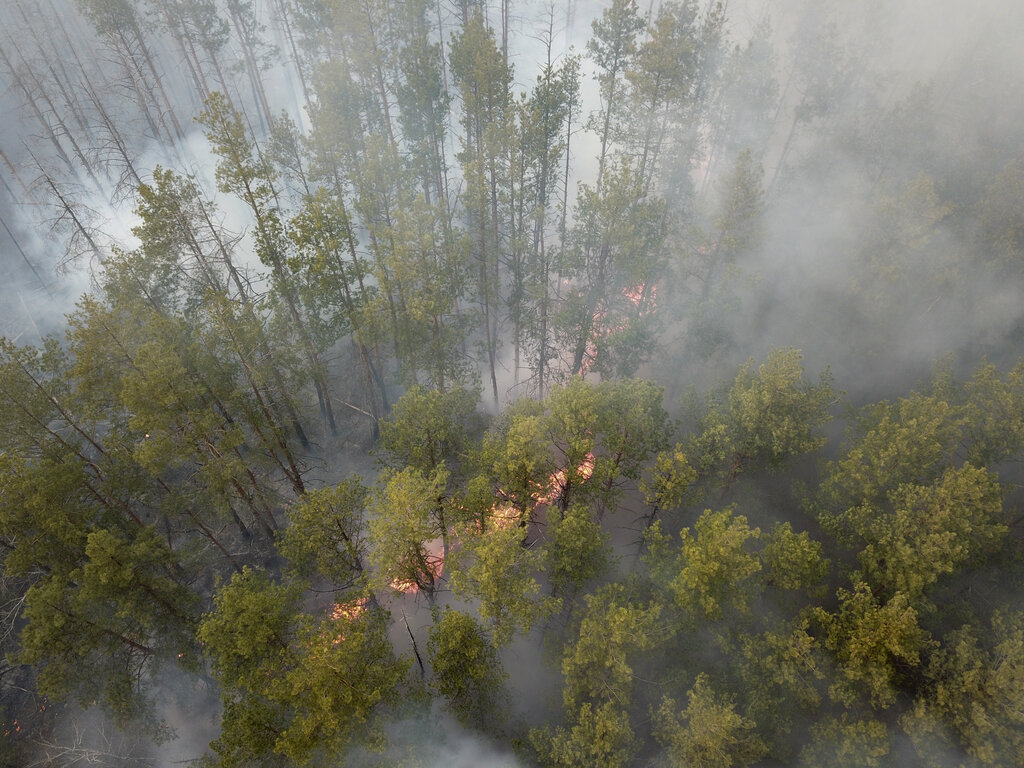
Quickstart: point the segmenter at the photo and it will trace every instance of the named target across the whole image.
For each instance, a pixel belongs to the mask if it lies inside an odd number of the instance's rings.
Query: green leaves
[[[212,661],[213,673],[221,684],[225,707],[221,737],[212,745],[224,765],[240,765],[279,753],[300,765],[310,763],[316,756],[337,756],[356,735],[364,736],[376,727],[374,718],[397,700],[397,689],[407,675],[408,661],[396,659],[387,636],[387,618],[379,609],[363,605],[321,620],[301,613],[297,602],[303,585],[276,585],[261,573],[246,569],[232,578],[215,596],[215,610],[205,616],[197,634]]]
[[[197,652],[192,635],[197,617],[198,597],[180,581],[175,557],[152,528],[142,528],[122,535],[100,528],[89,533],[75,563],[64,563],[61,571],[47,574],[30,587],[25,596],[25,625],[21,637],[21,662],[40,665],[40,687],[56,697],[69,696],[87,705],[98,698],[121,724],[151,717],[150,675],[163,666],[176,663],[194,671],[197,667]]]
[[[652,648],[660,636],[658,620],[662,609],[656,604],[645,606],[637,604],[621,584],[609,584],[584,598],[583,612],[576,641],[567,647],[562,659],[562,672],[565,679],[563,698],[566,709],[572,714],[580,704],[630,701],[634,683],[634,675],[631,660],[638,652]]]
[[[1024,617],[1016,612],[999,611],[993,614],[990,627],[966,625],[949,633],[931,659],[926,672],[929,683],[925,694],[918,699],[905,727],[915,736],[919,751],[926,755],[933,751],[935,741],[949,742],[942,726],[949,726],[979,765],[998,765],[1013,761],[1024,747],[1024,624]]]
[[[394,406],[392,417],[382,422],[379,448],[386,454],[390,464],[398,468],[409,467],[428,474],[443,464],[455,468],[465,463],[482,418],[475,413],[478,395],[474,392],[458,388],[447,391],[427,390],[414,386],[407,391]]]
[[[706,510],[698,520],[693,531],[685,528],[681,533],[681,548],[677,557],[677,573],[669,585],[675,604],[696,621],[704,619],[718,620],[728,613],[746,611],[758,588],[752,577],[760,571],[763,565],[751,545],[762,536],[759,528],[749,528],[746,517],[725,510],[717,512]]]
[[[955,572],[965,563],[994,548],[1008,531],[1002,520],[1002,492],[994,475],[985,470],[965,465],[958,469],[948,469],[934,484],[927,486],[905,484],[890,492],[887,505],[881,511],[865,506],[851,511],[848,516],[853,526],[867,544],[858,555],[865,578],[884,593],[903,592],[916,601],[942,575]]]
[[[824,444],[824,439],[815,431],[832,418],[829,409],[837,400],[831,386],[831,376],[827,371],[821,374],[817,385],[803,382],[802,353],[792,348],[773,351],[755,373],[752,360],[742,366],[728,395],[729,409],[737,458],[741,463],[751,461],[770,468],[778,468],[787,458],[815,450]]]
[[[367,576],[365,569],[368,547],[364,515],[370,492],[355,475],[333,487],[327,487],[308,492],[299,498],[290,510],[288,526],[279,538],[278,548],[281,554],[290,561],[290,566],[301,578],[323,577],[338,588],[362,587]]]
[[[688,694],[688,706],[680,712],[675,701],[666,696],[657,711],[653,713],[655,738],[666,748],[664,764],[676,768],[689,768],[694,765],[703,768],[725,768],[749,765],[760,759],[768,749],[756,734],[754,723],[735,712],[735,704],[731,697],[715,693],[706,674],[699,674]]]
[[[531,731],[531,740],[545,759],[544,764],[557,768],[583,768],[596,765],[618,768],[628,765],[636,749],[636,742],[627,712],[611,700],[595,708],[589,702],[581,704],[575,714],[571,728],[558,727],[550,737],[545,731]]]
[[[458,562],[451,578],[452,591],[479,600],[478,613],[488,623],[496,645],[501,646],[509,642],[516,631],[528,632],[538,620],[552,613],[558,607],[558,601],[542,596],[539,578],[543,562],[541,553],[523,546],[526,530],[516,525],[494,527],[480,535],[468,537],[462,540],[463,550],[458,556]]]
[[[448,475],[442,465],[428,477],[412,467],[386,475],[380,487],[371,500],[369,506],[372,549],[371,560],[374,566],[378,586],[386,586],[401,592],[413,587],[430,595],[437,589],[443,562],[443,552],[431,551],[427,544],[435,539],[448,537],[447,526],[444,521],[444,490]]]
[[[547,548],[548,568],[554,592],[559,593],[567,592],[573,593],[589,581],[603,574],[608,567],[610,559],[608,536],[602,529],[591,510],[584,504],[574,503],[561,515],[553,510],[549,516],[549,544]]]
[[[435,617],[428,638],[428,653],[433,674],[433,684],[437,692],[446,699],[453,714],[463,723],[486,730],[496,731],[503,719],[501,686],[508,676],[502,668],[497,650],[481,624],[470,615],[456,610],[446,609]]]
[[[886,708],[894,703],[904,676],[921,663],[921,656],[933,644],[928,633],[918,625],[917,614],[906,594],[898,592],[886,601],[879,600],[866,583],[858,583],[852,593],[840,588],[837,593],[840,604],[837,614],[833,615],[817,608],[817,615],[827,633],[824,645],[834,652],[840,665],[840,674],[829,689],[830,695],[837,701],[848,706],[852,705],[858,692],[867,693],[873,707]]]
[[[265,679],[290,661],[290,645],[294,637],[295,606],[301,587],[298,583],[290,586],[273,584],[264,573],[247,568],[232,577],[214,596],[215,610],[204,618],[197,634],[198,639],[206,646],[216,675],[227,688],[247,688],[261,691]]]

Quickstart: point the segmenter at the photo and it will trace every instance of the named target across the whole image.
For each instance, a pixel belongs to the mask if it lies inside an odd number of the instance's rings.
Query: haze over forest
[[[681,0],[674,2],[494,0],[0,0],[0,680],[0,765],[407,766],[1003,766],[1024,764],[1024,497],[1024,260],[1024,5],[1013,0],[898,2],[883,0]]]

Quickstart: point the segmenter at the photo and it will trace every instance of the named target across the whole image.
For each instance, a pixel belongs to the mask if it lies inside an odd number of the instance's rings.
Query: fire
[[[647,287],[643,282],[631,288],[627,288],[623,290],[623,295],[632,302],[637,309],[643,312],[656,306],[656,286],[651,286],[649,293],[645,300],[644,293]]]
[[[368,598],[362,597],[349,602],[341,603],[334,603],[329,614],[330,619],[335,622],[346,622],[351,621],[358,617],[365,609],[368,603]],[[332,645],[337,645],[344,641],[345,635],[341,632],[331,638]]]
[[[430,582],[435,584],[441,579],[444,565],[444,553],[443,538],[439,537],[425,544],[426,552],[425,563],[428,573]],[[395,579],[389,585],[392,590],[406,594],[415,594],[419,592],[420,586],[415,580]]]
[[[594,312],[591,325],[592,331],[586,342],[586,347],[580,367],[577,373],[581,376],[586,376],[590,371],[599,354],[599,343],[606,337],[614,333],[625,330],[628,326],[630,320],[623,318],[616,323],[607,323],[607,308],[599,307]],[[649,289],[643,281],[636,285],[622,289],[622,295],[632,303],[640,317],[656,307],[656,286],[651,285]]]
[[[508,529],[513,527],[518,524],[521,516],[520,510],[510,503],[500,503],[494,505],[491,509],[491,525],[499,529]]]
[[[369,599],[364,597],[345,603],[334,603],[330,612],[330,617],[332,621],[352,620],[359,616],[365,609]]]
[[[559,499],[565,491],[571,481],[568,475],[567,469],[560,469],[552,474],[546,486],[539,488],[533,497],[537,505],[550,505]],[[574,479],[583,482],[589,479],[593,474],[596,462],[596,458],[592,452],[588,452],[587,456],[574,471]]]
[[[565,492],[571,482],[577,481],[581,483],[591,478],[595,470],[596,458],[592,452],[589,452],[573,473],[571,480],[567,469],[560,469],[551,474],[546,485],[535,484],[535,490],[531,496],[535,509],[544,506],[548,506],[557,502]],[[490,524],[497,529],[506,530],[520,523],[522,519],[522,511],[508,501],[498,501],[491,507]],[[483,533],[484,529],[483,523],[479,521],[475,524],[477,533]]]

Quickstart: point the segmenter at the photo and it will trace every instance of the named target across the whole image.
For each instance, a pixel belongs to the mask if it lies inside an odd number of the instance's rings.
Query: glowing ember
[[[522,513],[514,505],[507,503],[494,505],[491,510],[491,525],[499,529],[505,530],[513,527],[518,524]]]
[[[609,323],[607,319],[607,308],[599,307],[593,313],[590,336],[587,340],[585,349],[579,369],[576,373],[582,377],[589,373],[598,356],[600,342],[610,335],[626,330],[629,325],[629,320],[624,317],[615,323]],[[641,282],[635,286],[622,289],[622,295],[632,303],[636,310],[638,316],[642,316],[656,306],[656,286],[652,286],[648,289],[645,283]]]
[[[632,302],[637,309],[643,311],[648,307],[653,308],[656,304],[656,286],[651,286],[649,294],[646,298],[644,294],[646,287],[643,282],[634,287],[623,290],[623,295]]]
[[[565,492],[571,482],[566,469],[561,469],[552,474],[546,487],[541,488],[533,496],[536,505],[549,505],[557,501]],[[596,459],[592,452],[588,452],[587,456],[575,470],[573,479],[583,483],[593,475]]]
[[[334,621],[353,620],[363,612],[368,602],[368,598],[361,598],[354,601],[346,603],[335,603],[332,607],[330,614],[330,618]]]
[[[436,584],[442,576],[444,563],[444,552],[443,539],[439,537],[425,544],[425,565],[428,573],[424,575],[432,584]],[[406,594],[417,594],[421,585],[414,580],[397,579],[388,584],[392,590]]]
[[[368,603],[368,598],[363,597],[344,603],[334,603],[329,614],[330,619],[335,622],[346,622],[351,621],[358,617],[365,609]],[[332,645],[337,645],[344,641],[345,637],[344,632],[340,632],[330,637]]]

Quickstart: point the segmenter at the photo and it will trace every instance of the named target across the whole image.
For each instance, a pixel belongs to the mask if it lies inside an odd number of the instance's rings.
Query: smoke
[[[523,768],[523,764],[513,753],[482,735],[468,730],[446,714],[424,712],[422,717],[395,721],[385,727],[388,745],[383,754],[360,749],[350,753],[342,764],[351,768],[382,768],[401,764],[405,768]]]
[[[749,356],[762,358],[772,347],[799,346],[809,371],[831,366],[839,383],[858,402],[900,391],[925,377],[938,358],[950,355],[965,369],[985,355],[996,359],[1013,355],[1024,318],[1024,285],[1006,276],[978,224],[990,215],[999,178],[1014,160],[1024,160],[1024,59],[1017,32],[1024,27],[1024,4],[1013,0],[934,0],[911,2],[816,0],[734,0],[728,4],[730,45],[741,47],[767,18],[779,102],[768,116],[753,102],[740,102],[736,112],[749,122],[730,127],[749,145],[761,168],[764,202],[754,242],[742,252],[706,317],[708,344],[696,339],[692,299],[679,290],[667,314],[687,317],[665,332],[662,353],[645,372],[677,389],[720,378]],[[1,168],[0,227],[0,332],[24,344],[59,330],[76,297],[88,289],[95,262],[87,256],[68,264],[64,254],[65,228],[49,232],[58,214],[45,204],[25,149],[39,132],[13,88],[0,94],[0,110],[23,117],[0,124],[0,145],[10,166]],[[518,766],[515,756],[443,715],[391,724],[389,756],[424,766]],[[551,12],[555,57],[583,51],[591,22],[608,3],[569,3],[563,6],[525,5],[512,30],[517,91],[528,92],[547,54],[543,40]],[[90,192],[83,205],[103,243],[133,247],[131,203],[108,178],[99,189],[73,172],[61,183]],[[159,163],[195,174],[210,197],[215,197],[214,158],[198,126],[190,124],[174,158],[154,142],[138,141],[138,166],[145,174]],[[532,639],[520,639],[506,653],[506,667],[518,670],[512,688],[518,709],[536,711],[559,682]],[[160,759],[165,766],[201,753],[212,735],[205,718],[175,706],[165,716],[182,738],[168,743]],[[308,122],[298,103],[300,91],[289,65],[270,70],[266,83],[273,106],[286,109],[301,126]],[[700,205],[709,233],[729,190],[722,187],[734,157],[713,163]],[[574,136],[572,182],[594,180],[599,142],[592,132]],[[241,201],[223,198],[217,201],[229,229],[244,231],[250,215]],[[585,113],[599,102],[592,63],[586,63],[581,84]],[[615,533],[615,550],[625,556],[635,552],[635,529],[624,526]],[[510,349],[502,349],[500,390],[515,395]],[[687,222],[668,259],[682,260],[691,222]],[[381,755],[359,753],[349,765],[388,764]],[[406,628],[396,622],[392,632],[400,649]],[[675,169],[703,186],[695,168]],[[418,638],[425,636],[422,624],[409,615]]]
[[[695,359],[715,362],[720,375],[750,355],[761,357],[774,346],[800,346],[811,369],[831,365],[843,387],[866,398],[920,381],[937,359],[950,354],[967,369],[983,355],[1001,358],[1024,319],[1021,283],[1006,279],[980,235],[978,221],[992,201],[986,192],[1013,159],[1024,155],[1019,126],[1024,113],[1023,57],[1008,32],[1024,21],[1021,5],[1013,3],[818,3],[778,0],[765,3],[729,4],[733,30],[769,18],[780,101],[767,145],[750,147],[760,159],[765,196],[757,240],[737,261],[738,272],[719,296],[719,310],[709,318],[716,338],[727,340],[713,349],[700,349],[691,324],[675,330],[667,360],[654,371],[663,380]],[[720,194],[727,163],[717,164],[706,204],[714,220],[715,190]],[[734,128],[739,135],[758,136],[758,126]]]

